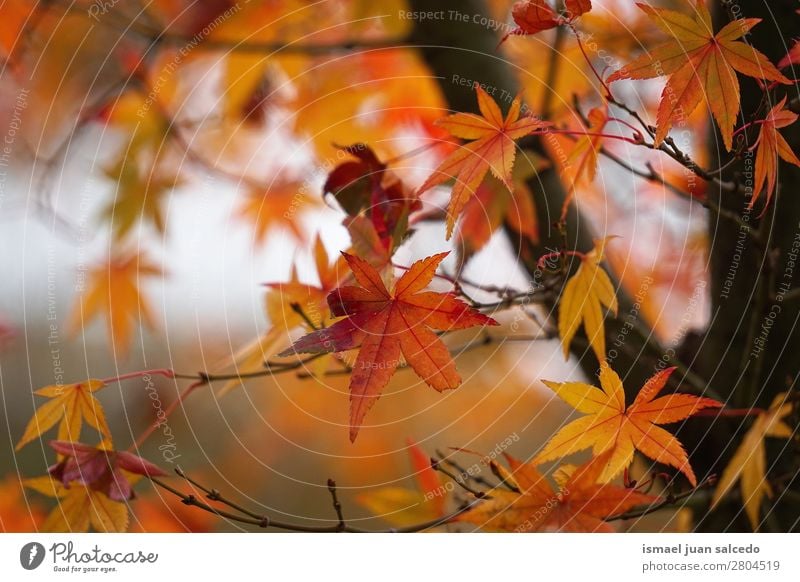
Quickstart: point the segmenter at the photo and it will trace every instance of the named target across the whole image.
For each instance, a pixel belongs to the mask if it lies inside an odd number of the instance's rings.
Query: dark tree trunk
[[[511,97],[519,93],[519,84],[512,68],[498,49],[499,37],[493,29],[474,23],[471,15],[490,16],[483,0],[410,0],[410,9],[420,11],[443,11],[446,16],[453,12],[471,17],[463,20],[425,20],[416,23],[411,42],[418,46],[423,57],[435,76],[439,78],[440,88],[452,111],[478,112],[474,87],[456,82],[466,78],[494,91],[494,95],[503,109],[507,108]],[[527,185],[533,194],[540,228],[540,243],[532,246],[526,239],[517,237],[511,229],[505,229],[518,254],[519,263],[533,282],[539,280],[536,263],[538,257],[555,249],[566,248],[587,251],[593,247],[593,232],[588,220],[580,217],[573,204],[567,216],[565,234],[556,228],[566,193],[556,170],[544,170]],[[645,364],[631,354],[638,354],[640,350],[631,345],[630,351],[622,351],[615,361],[615,366],[620,375],[628,379],[628,385],[634,393],[652,373],[655,364],[662,353],[653,339],[645,352],[650,355]],[[592,378],[596,374],[599,364],[584,341],[576,341],[574,351],[586,373]],[[523,139],[520,146],[542,156],[547,156],[540,139]],[[610,319],[608,323],[610,337],[616,336],[625,321]],[[632,301],[623,294],[620,298],[620,313],[630,313]],[[637,329],[646,336],[642,323],[637,321]]]
[[[768,406],[774,395],[793,386],[800,368],[798,319],[800,312],[800,261],[791,277],[785,277],[791,262],[800,258],[790,254],[800,234],[800,168],[781,163],[779,192],[771,210],[760,220],[761,205],[747,212],[748,196],[744,192],[729,193],[709,185],[707,194],[722,208],[740,214],[762,240],[760,245],[735,221],[711,212],[709,218],[709,298],[711,306],[711,326],[701,335],[691,334],[678,352],[686,363],[674,377],[678,383],[692,377],[691,385],[704,384],[735,407]],[[455,81],[468,78],[512,96],[519,90],[513,71],[497,50],[498,34],[472,22],[430,20],[416,23],[412,39],[437,78],[451,110],[476,111],[475,90]],[[539,246],[530,248],[507,228],[507,233],[519,250],[521,268],[534,278],[536,258],[546,251],[564,246],[586,251],[593,246],[590,225],[572,208],[568,217],[566,238],[554,226],[566,193],[555,171],[545,171],[531,184],[543,237]],[[759,0],[716,10],[719,23],[732,16],[763,18],[748,39],[775,63],[788,51],[787,39],[800,37],[800,19],[795,12],[800,6],[796,0]],[[724,418],[710,424],[708,418],[687,421],[679,430],[698,478],[723,469],[749,424]],[[621,350],[613,366],[625,380],[629,395],[637,392],[666,351],[653,340],[647,341],[643,323],[622,317],[607,319],[607,337],[615,337],[625,323],[635,323],[636,329],[626,344],[632,351]],[[698,495],[695,504],[699,530],[749,529],[737,496],[705,518],[707,495]],[[787,494],[777,497],[777,510],[764,527],[784,531],[797,525],[796,493],[788,490],[799,488],[789,473]],[[489,14],[482,0],[410,0],[411,10]],[[762,92],[753,80],[740,76],[743,110],[747,121],[761,104]],[[789,471],[798,464],[796,446],[781,452],[778,464],[769,470],[772,477]],[[746,185],[754,158],[743,158],[722,177]],[[590,350],[579,344],[573,351],[591,378],[598,364]],[[800,151],[800,122],[782,132],[795,151]],[[718,139],[712,146],[712,166],[722,165],[729,157]],[[787,93],[792,108],[800,112],[800,100],[796,86],[777,90],[778,98]],[[630,313],[632,301],[622,293],[620,297],[620,314]],[[537,139],[524,144],[541,155],[546,153]],[[764,349],[754,356],[753,346],[763,339]],[[764,323],[773,324],[762,337]],[[777,305],[780,310],[776,317],[770,318]],[[757,133],[749,133],[751,144]],[[795,503],[781,503],[790,497]],[[781,301],[775,297],[782,288]]]
[[[800,341],[798,288],[800,284],[800,263],[794,267],[800,240],[800,168],[780,162],[777,192],[770,207],[762,217],[764,193],[751,212],[747,209],[752,193],[755,155],[745,155],[723,177],[741,184],[743,192],[731,193],[709,188],[709,196],[714,196],[721,207],[737,213],[750,225],[757,240],[743,226],[712,214],[709,221],[711,322],[705,333],[698,361],[701,373],[715,391],[729,398],[730,405],[738,407],[769,406],[775,395],[794,386],[800,366]],[[800,37],[800,17],[795,13],[800,6],[796,0],[761,0],[742,4],[741,11],[732,3],[723,3],[714,15],[719,25],[740,17],[763,19],[746,40],[776,63],[787,53],[789,40]],[[791,109],[800,112],[797,87],[793,86],[779,87],[772,103],[763,103],[763,92],[754,80],[740,76],[743,120],[759,119],[786,94]],[[778,500],[778,508],[765,526],[785,531],[790,527],[797,528],[797,510]],[[733,447],[728,447],[721,459],[708,450],[700,460],[709,470],[720,471],[733,453]],[[711,517],[707,527],[713,531],[727,526],[738,509],[734,506]],[[796,466],[795,447],[789,447],[770,474],[779,475]],[[794,151],[800,151],[800,122],[781,131]],[[728,159],[720,140],[711,145],[712,165]],[[728,422],[717,429],[726,437],[740,431],[740,423]],[[753,144],[758,133],[756,128],[747,134],[746,148]],[[745,530],[749,527],[740,516],[736,524]],[[796,77],[800,70],[783,72],[790,77]]]

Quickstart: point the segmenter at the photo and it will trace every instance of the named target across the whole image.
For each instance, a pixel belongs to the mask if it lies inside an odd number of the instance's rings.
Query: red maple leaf
[[[350,415],[350,439],[354,441],[366,414],[378,399],[403,358],[414,371],[429,385],[439,391],[459,387],[461,380],[447,347],[432,330],[445,331],[483,325],[498,325],[495,320],[476,311],[450,293],[423,291],[431,281],[438,266],[448,253],[440,253],[414,263],[389,291],[375,268],[361,258],[343,253],[359,285],[339,287],[327,296],[332,315],[348,317],[327,328],[318,330],[300,339],[280,355],[285,356],[295,353],[328,353],[360,348],[350,381],[351,408]]]

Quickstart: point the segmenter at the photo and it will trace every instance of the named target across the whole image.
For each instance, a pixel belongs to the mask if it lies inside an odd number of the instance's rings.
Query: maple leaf
[[[450,293],[422,291],[431,281],[438,266],[448,253],[440,253],[416,262],[399,279],[390,293],[376,269],[360,257],[342,253],[359,285],[341,287],[328,294],[328,302],[333,316],[348,316],[329,327],[314,332],[300,339],[279,355],[286,356],[296,353],[322,353],[343,351],[360,348],[350,381],[351,408],[350,413],[350,439],[354,441],[367,412],[377,400],[403,358],[428,385],[439,391],[456,388],[461,381],[447,347],[432,330],[448,331],[482,325],[498,325],[495,321],[471,308]]]
[[[110,444],[111,436],[102,405],[92,394],[105,386],[101,380],[91,379],[85,382],[66,385],[52,385],[36,390],[35,394],[51,399],[39,408],[28,423],[22,436],[16,446],[17,451],[33,440],[37,438],[60,422],[58,433],[58,440],[77,440],[80,436],[82,423],[84,420],[91,426],[98,430]]]
[[[577,532],[614,532],[612,526],[604,520],[622,513],[636,506],[649,505],[660,498],[630,489],[598,482],[607,461],[608,453],[595,458],[580,467],[564,467],[555,477],[558,486],[555,490],[541,473],[537,470],[535,462],[523,463],[505,454],[514,482],[519,492],[497,488],[488,493],[490,499],[481,502],[460,516],[457,521],[473,523],[483,528],[519,532],[552,531]]]
[[[779,103],[772,108],[761,124],[758,138],[756,142],[757,151],[755,163],[755,180],[752,197],[749,204],[750,208],[755,203],[766,185],[766,202],[765,211],[769,204],[776,185],[779,157],[789,163],[800,166],[800,161],[778,130],[796,122],[798,118],[797,114],[785,108],[787,98],[785,96]]]
[[[560,23],[558,16],[555,12],[545,0],[522,0],[515,3],[512,7],[512,17],[518,28],[508,34],[512,35],[526,35],[535,34],[558,26]]]
[[[268,289],[265,299],[265,312],[271,326],[266,332],[245,346],[220,366],[221,369],[234,368],[240,378],[226,382],[218,393],[219,398],[240,385],[247,375],[264,369],[264,362],[277,351],[273,348],[286,333],[302,326],[309,327],[308,320],[316,327],[321,327],[330,316],[326,300],[327,295],[340,283],[345,271],[343,258],[331,264],[326,250],[321,238],[317,236],[314,246],[314,258],[319,281],[318,285],[301,283],[293,266],[289,282],[282,283],[269,283],[265,285]],[[327,367],[328,363],[323,357],[311,364],[312,372]]]
[[[23,483],[26,487],[44,495],[55,498],[59,501],[38,529],[45,532],[66,532],[79,533],[89,531],[90,527],[98,532],[126,532],[129,522],[128,507],[126,503],[112,500],[104,493],[74,482],[68,487],[52,477],[46,476],[26,479]]]
[[[150,477],[164,476],[168,474],[154,464],[128,452],[111,450],[103,447],[96,447],[78,442],[54,440],[49,443],[54,450],[65,458],[48,469],[48,473],[67,487],[76,482],[101,492],[113,500],[122,501],[130,499],[134,496],[130,481],[125,473]]]
[[[370,254],[384,259],[381,264],[385,264],[408,234],[409,215],[421,207],[421,202],[385,164],[379,160],[375,153],[365,144],[354,144],[340,149],[356,158],[342,163],[332,170],[324,185],[324,192],[333,194],[342,208],[348,215],[344,223],[351,233],[354,245],[359,241],[370,250]]]
[[[611,452],[600,479],[607,483],[631,464],[636,449],[655,461],[675,468],[684,473],[692,485],[696,487],[697,481],[685,451],[677,438],[657,425],[674,423],[686,419],[703,409],[721,407],[721,402],[686,394],[672,394],[655,399],[676,368],[669,368],[658,372],[647,381],[631,405],[625,407],[625,394],[621,380],[606,362],[602,362],[599,376],[602,389],[580,382],[561,383],[543,380],[559,397],[579,411],[587,415],[570,423],[551,438],[534,460],[539,464],[592,447],[594,455]]]
[[[589,123],[586,133],[592,135],[585,135],[578,140],[568,157],[565,166],[574,168],[573,180],[575,185],[585,182],[593,182],[596,176],[598,161],[602,139],[599,135],[608,122],[608,111],[606,106],[593,108],[587,115]]]
[[[150,262],[142,252],[109,259],[109,263],[92,268],[87,275],[87,288],[83,293],[73,311],[68,327],[73,332],[82,329],[93,319],[102,315],[106,317],[114,348],[121,354],[127,354],[135,322],[140,319],[150,328],[154,327],[153,319],[150,310],[139,289],[139,283],[142,278],[163,275],[161,269]]]
[[[736,483],[740,481],[741,495],[746,513],[754,531],[758,530],[760,521],[760,510],[764,496],[772,496],[772,490],[766,478],[766,470],[767,464],[765,442],[765,437],[791,439],[796,432],[782,420],[792,412],[792,404],[786,402],[786,392],[776,395],[768,410],[759,414],[721,475],[712,499],[711,508],[715,508]]]
[[[697,0],[695,14],[691,16],[677,11],[654,8],[645,4],[636,4],[672,39],[647,52],[610,76],[608,82],[624,79],[646,79],[663,76],[670,76],[662,93],[657,115],[656,147],[665,139],[674,121],[685,118],[693,112],[705,95],[728,151],[732,149],[733,129],[740,111],[740,90],[736,72],[752,77],[784,83],[791,83],[763,54],[739,39],[749,32],[761,20],[756,18],[737,19],[724,26],[717,34],[713,33],[711,16],[704,0]]]
[[[610,236],[603,239],[596,239],[594,248],[582,258],[579,268],[566,284],[559,300],[559,309],[558,324],[564,357],[568,359],[571,342],[581,324],[583,324],[588,340],[599,361],[604,361],[606,356],[605,347],[604,318],[603,305],[616,315],[618,306],[613,284],[605,271],[600,264],[604,259],[605,247],[609,239],[614,238]]]
[[[560,16],[550,7],[546,0],[522,0],[515,3],[512,8],[512,17],[517,26],[517,28],[505,35],[501,41],[501,45],[509,36],[529,35],[551,29],[563,24],[568,24],[572,22],[578,17],[592,9],[591,0],[565,0],[565,16]]]
[[[432,468],[430,459],[421,448],[412,441],[407,440],[408,450],[417,486],[417,490],[399,487],[383,487],[358,496],[357,501],[366,507],[375,515],[397,526],[410,525],[434,520],[444,515],[446,493],[439,473]]]
[[[498,104],[476,83],[477,100],[481,115],[466,113],[456,113],[438,121],[437,124],[456,137],[473,141],[461,147],[447,157],[419,189],[420,194],[437,185],[455,178],[450,201],[447,211],[447,239],[451,236],[455,222],[464,206],[482,182],[489,170],[509,191],[513,190],[513,169],[516,150],[516,140],[551,124],[529,115],[520,116],[522,103],[519,97],[515,98],[504,120]]]
[[[306,243],[307,239],[299,221],[303,213],[319,206],[319,201],[305,193],[303,182],[288,181],[275,184],[265,191],[256,189],[247,194],[237,211],[237,216],[251,223],[254,230],[253,243],[258,244],[263,243],[270,232],[277,228],[282,228],[290,232],[299,243]]]
[[[535,243],[539,240],[538,222],[532,194],[526,183],[537,171],[541,171],[550,164],[547,160],[531,153],[528,164],[515,163],[514,174],[514,189],[510,191],[500,182],[491,176],[477,189],[475,196],[471,197],[464,207],[458,227],[456,240],[461,264],[483,248],[497,230],[505,223],[518,234]]]
[[[155,175],[142,176],[137,164],[124,156],[115,166],[105,171],[106,175],[116,184],[113,199],[102,212],[102,216],[112,224],[114,239],[123,240],[138,222],[149,222],[160,235],[165,232],[166,222],[161,208],[167,194],[183,184],[179,176],[163,177]]]

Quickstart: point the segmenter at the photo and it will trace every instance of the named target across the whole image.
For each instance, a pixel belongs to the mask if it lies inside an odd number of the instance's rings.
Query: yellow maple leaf
[[[110,444],[111,436],[102,406],[92,394],[106,385],[100,380],[90,379],[85,382],[66,385],[51,385],[38,390],[34,393],[51,399],[38,408],[26,427],[25,432],[16,446],[17,451],[33,440],[37,438],[60,422],[58,433],[58,440],[79,441],[81,427],[84,420],[91,426],[98,430]]]
[[[613,236],[595,240],[595,248],[584,256],[578,270],[568,281],[560,298],[558,319],[559,333],[562,343],[564,357],[568,358],[571,341],[582,323],[588,339],[599,361],[604,361],[606,352],[605,347],[604,319],[603,306],[607,307],[616,316],[618,305],[614,288],[608,275],[600,265],[604,258],[605,246]]]
[[[139,319],[150,328],[154,327],[153,318],[148,305],[140,293],[139,285],[142,278],[162,275],[163,271],[140,252],[120,257],[112,257],[108,263],[99,265],[87,273],[87,289],[79,298],[78,303],[73,310],[68,327],[73,333],[84,328],[90,321],[103,315],[107,320],[115,351],[121,354],[127,353],[135,324]]]
[[[631,405],[626,407],[624,387],[619,377],[606,362],[602,362],[599,376],[602,389],[580,382],[543,382],[567,403],[587,415],[568,424],[552,437],[533,461],[539,464],[591,448],[595,456],[610,453],[599,481],[608,482],[630,465],[637,449],[652,460],[674,467],[684,473],[692,485],[696,487],[697,481],[683,446],[675,437],[658,425],[674,423],[689,417],[702,409],[720,407],[721,403],[711,399],[685,394],[671,394],[655,399],[676,368],[669,368],[658,372],[646,382]]]
[[[776,396],[768,410],[758,415],[753,425],[747,433],[723,472],[713,496],[711,507],[715,508],[736,483],[740,482],[741,493],[745,511],[754,530],[758,530],[760,519],[760,509],[764,496],[772,496],[771,488],[765,477],[767,464],[765,442],[766,437],[790,439],[795,432],[782,419],[791,413],[792,405],[786,402],[786,392]]]
[[[97,532],[125,532],[129,524],[128,504],[112,500],[103,493],[73,482],[68,488],[48,475],[25,480],[23,485],[46,496],[57,498],[58,502],[42,524],[40,530],[44,532],[64,532],[79,533],[89,531],[90,527]]]

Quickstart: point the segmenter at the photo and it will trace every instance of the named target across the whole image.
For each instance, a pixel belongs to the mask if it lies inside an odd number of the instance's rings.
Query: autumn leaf
[[[471,197],[464,207],[456,234],[456,245],[459,251],[460,262],[464,263],[486,245],[497,230],[505,223],[516,233],[534,243],[538,242],[539,236],[538,222],[532,194],[526,183],[533,175],[549,166],[549,161],[530,153],[526,163],[516,163],[513,174],[514,188],[510,191],[494,177],[490,177],[479,186],[475,196]]]
[[[517,26],[517,28],[503,38],[503,40],[510,35],[529,35],[553,28],[559,25],[560,21],[558,16],[548,3],[547,0],[522,0],[515,3],[512,7],[512,17]]]
[[[227,381],[216,395],[221,397],[242,384],[248,375],[264,370],[264,364],[267,359],[277,353],[276,345],[286,334],[299,327],[311,328],[309,321],[316,328],[324,325],[330,316],[326,300],[327,295],[340,283],[346,272],[343,258],[330,264],[327,252],[321,239],[318,235],[313,246],[314,258],[319,284],[315,285],[301,282],[293,266],[290,280],[284,283],[267,283],[264,307],[270,326],[264,333],[243,347],[220,365],[219,369],[234,369],[239,378]],[[308,365],[312,373],[327,368],[329,363],[323,357]]]
[[[662,93],[657,115],[656,147],[665,139],[673,123],[689,116],[705,96],[722,135],[727,151],[732,149],[733,130],[740,110],[740,90],[736,72],[760,79],[785,83],[791,83],[762,53],[739,39],[749,32],[761,20],[756,18],[738,19],[727,24],[715,36],[713,32],[711,16],[704,0],[697,0],[695,14],[691,15],[667,9],[657,9],[642,3],[637,4],[671,40],[647,52],[610,76],[608,82],[624,79],[646,79],[663,76],[670,76]]]
[[[324,193],[333,195],[344,211],[351,216],[355,216],[365,210],[369,209],[373,195],[373,190],[380,187],[387,166],[379,160],[376,154],[365,144],[353,144],[353,145],[341,147],[340,151],[355,158],[341,163],[332,170],[327,177],[323,189]]]
[[[599,376],[602,389],[580,382],[561,383],[543,380],[545,384],[567,403],[587,415],[570,423],[551,438],[534,460],[538,464],[591,448],[595,457],[609,451],[610,455],[599,480],[606,483],[628,467],[633,459],[635,450],[658,462],[675,468],[684,473],[692,485],[696,487],[697,481],[683,446],[676,438],[657,425],[674,423],[686,419],[703,409],[721,407],[721,403],[711,399],[684,394],[672,394],[655,399],[676,368],[669,368],[658,372],[647,381],[631,405],[625,407],[625,394],[621,380],[606,362],[602,362]]]
[[[268,234],[280,229],[286,230],[300,243],[306,243],[307,239],[304,229],[300,223],[301,216],[309,210],[319,207],[319,200],[306,194],[304,184],[299,181],[286,181],[273,184],[266,190],[253,188],[245,197],[237,211],[237,216],[251,224],[253,228],[253,243],[262,244],[266,239]]]
[[[522,463],[506,454],[510,470],[519,493],[501,487],[488,492],[490,499],[481,502],[460,516],[457,521],[473,523],[482,528],[523,533],[541,531],[582,532],[614,532],[613,528],[606,519],[623,513],[637,506],[650,505],[659,498],[635,490],[598,482],[608,458],[608,453],[593,459],[579,467],[569,466],[554,475],[558,488],[554,489],[547,480],[536,468],[536,462]]]
[[[130,520],[126,503],[112,500],[105,494],[87,486],[74,483],[68,487],[49,475],[28,479],[23,482],[26,487],[47,496],[56,498],[58,502],[41,525],[40,530],[46,532],[60,533],[65,532],[80,533],[89,531],[90,527],[97,532],[126,532]]]
[[[587,115],[589,124],[586,130],[586,134],[578,140],[568,157],[565,166],[574,168],[573,175],[574,185],[595,181],[602,137],[599,136],[608,121],[608,111],[606,106],[593,108]]]
[[[583,325],[589,342],[599,361],[604,361],[606,356],[603,306],[607,308],[616,316],[618,305],[614,288],[608,275],[600,264],[604,260],[605,247],[610,237],[595,240],[595,248],[583,257],[579,268],[566,284],[559,301],[558,325],[564,357],[568,358],[571,343],[579,327]]]
[[[82,329],[95,318],[102,316],[106,318],[115,351],[121,354],[127,353],[137,320],[141,320],[147,327],[154,328],[154,322],[149,306],[142,295],[139,287],[141,279],[163,275],[161,269],[152,263],[142,252],[111,258],[107,264],[97,266],[89,271],[86,277],[86,287],[73,311],[68,327],[73,333]]]
[[[419,446],[409,440],[408,449],[417,489],[397,487],[382,487],[358,496],[357,501],[368,509],[375,515],[397,526],[402,526],[431,521],[443,516],[444,512],[446,496],[440,476],[431,466],[431,460]]]
[[[592,10],[592,5],[591,0],[565,0],[565,5],[567,17],[570,21]]]
[[[96,447],[79,442],[55,440],[48,443],[56,452],[63,457],[61,461],[49,468],[48,473],[68,488],[73,481],[105,493],[111,500],[122,501],[130,499],[134,496],[130,480],[127,474],[151,477],[163,476],[167,474],[154,464],[129,452],[112,450],[106,447]]]
[[[602,148],[602,132],[609,120],[607,106],[592,108],[588,115],[588,126],[585,130],[585,134],[575,144],[563,165],[566,174],[571,174],[571,178],[564,176],[572,182],[563,203],[560,217],[561,223],[566,221],[568,209],[576,193],[576,187],[582,184],[590,184],[595,180],[600,152]]]
[[[410,191],[393,171],[365,144],[354,144],[340,149],[356,159],[343,162],[333,169],[327,178],[323,188],[326,194],[331,193],[348,216],[344,222],[351,234],[354,246],[361,245],[366,252],[360,256],[369,259],[375,257],[374,264],[382,266],[388,261],[407,236],[410,215],[421,208],[421,202],[416,194]]]
[[[437,123],[455,137],[474,141],[461,147],[446,158],[420,188],[420,194],[435,186],[455,178],[447,214],[447,239],[451,236],[456,221],[466,203],[475,192],[489,171],[504,184],[509,191],[513,190],[513,169],[516,150],[515,140],[551,125],[530,115],[520,116],[522,104],[519,97],[515,98],[504,120],[498,104],[479,85],[475,86],[481,115],[466,113],[456,113],[441,120]]]
[[[83,421],[98,430],[110,444],[111,436],[102,405],[92,394],[105,386],[101,380],[91,379],[85,382],[66,385],[51,385],[35,391],[36,395],[51,398],[46,403],[39,407],[27,425],[23,435],[14,449],[18,451],[23,447],[49,430],[60,422],[58,433],[58,440],[79,440]]]
[[[510,35],[529,35],[548,30],[560,25],[570,23],[583,14],[590,11],[592,7],[590,0],[565,0],[565,16],[560,16],[551,8],[546,0],[522,0],[515,3],[512,8],[512,17],[518,28],[505,35],[501,41],[501,45]]]
[[[102,217],[112,225],[114,238],[118,241],[123,240],[139,222],[149,224],[161,235],[166,231],[166,220],[162,209],[165,199],[175,189],[183,184],[179,176],[143,175],[135,161],[123,157],[116,165],[105,171],[106,176],[116,185],[113,199],[102,212]]]
[[[800,167],[800,161],[778,130],[786,127],[796,122],[798,118],[797,114],[785,108],[787,98],[785,96],[779,103],[772,108],[760,126],[759,136],[756,143],[755,178],[752,197],[749,204],[750,208],[755,203],[766,185],[766,207],[768,207],[776,185],[778,166],[778,158]]]
[[[482,325],[498,325],[495,321],[471,308],[450,293],[424,292],[438,266],[448,253],[441,253],[416,262],[399,279],[390,293],[376,269],[359,257],[343,253],[359,285],[340,287],[328,295],[328,302],[333,316],[347,316],[329,327],[314,332],[300,339],[279,355],[286,356],[296,353],[324,353],[359,349],[350,382],[351,407],[350,416],[350,439],[354,441],[367,412],[377,400],[403,358],[426,383],[438,391],[455,388],[460,385],[461,381],[447,347],[432,330],[448,331]]]
[[[764,497],[773,495],[770,485],[766,479],[767,463],[765,441],[766,437],[788,439],[792,438],[796,432],[783,421],[792,411],[792,404],[786,401],[786,392],[776,396],[768,410],[759,414],[721,475],[711,503],[712,509],[718,507],[720,502],[732,489],[738,480],[740,483],[741,495],[745,511],[754,531],[758,530],[760,522],[760,510]]]

